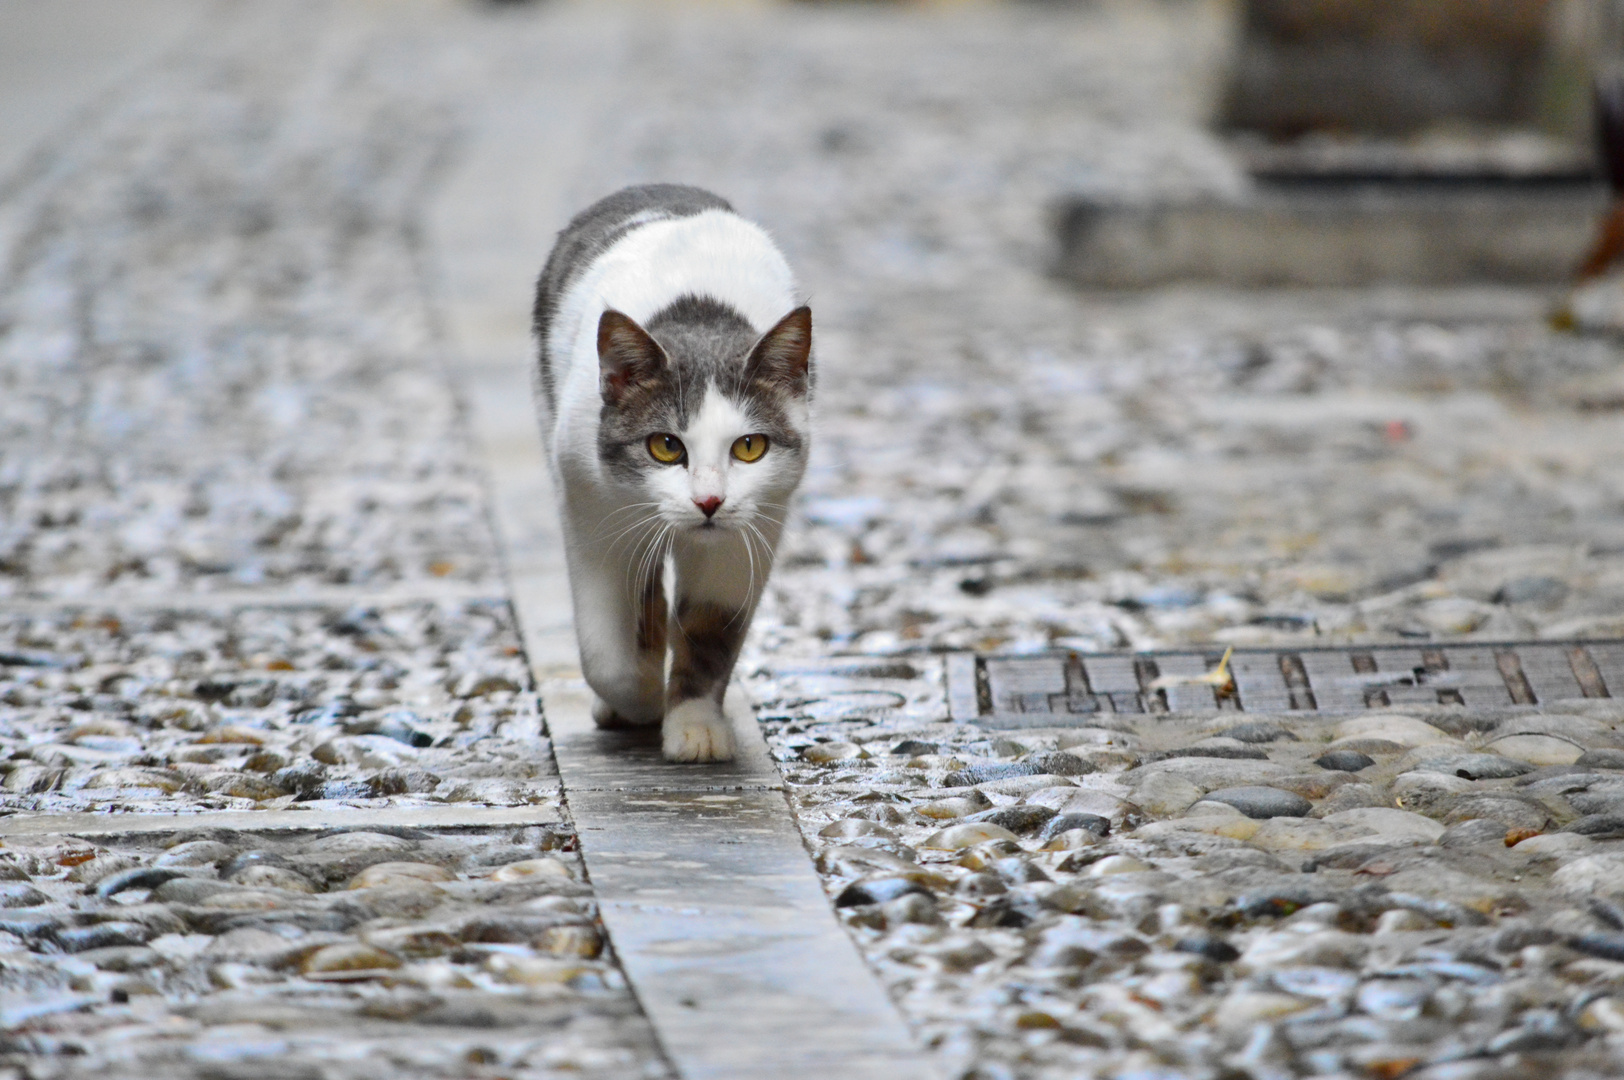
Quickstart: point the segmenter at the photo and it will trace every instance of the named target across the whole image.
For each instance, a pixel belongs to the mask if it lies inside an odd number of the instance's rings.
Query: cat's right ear
[[[666,368],[667,361],[663,350],[651,336],[631,318],[616,310],[608,309],[601,314],[597,337],[597,346],[600,363],[600,389],[603,399],[609,404],[618,404],[631,389],[658,376]]]

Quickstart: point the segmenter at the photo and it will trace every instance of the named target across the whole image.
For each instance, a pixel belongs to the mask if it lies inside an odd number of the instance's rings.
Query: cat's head
[[[651,318],[646,328],[619,311],[605,310],[598,326],[601,406],[598,451],[606,470],[641,496],[647,511],[667,525],[699,537],[772,525],[774,535],[806,464],[811,383],[811,315],[804,305],[760,335],[735,309],[709,298],[683,297]]]

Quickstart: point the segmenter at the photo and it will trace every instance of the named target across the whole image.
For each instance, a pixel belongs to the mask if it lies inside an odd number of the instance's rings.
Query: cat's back
[[[538,282],[533,318],[540,356],[540,390],[550,411],[555,411],[573,359],[594,360],[578,381],[596,386],[595,360],[587,355],[601,311],[612,307],[643,324],[683,296],[710,297],[736,309],[757,331],[764,331],[795,306],[795,284],[787,262],[764,230],[736,214],[726,199],[696,187],[673,184],[653,184],[626,188],[590,206],[574,218],[559,237]]]

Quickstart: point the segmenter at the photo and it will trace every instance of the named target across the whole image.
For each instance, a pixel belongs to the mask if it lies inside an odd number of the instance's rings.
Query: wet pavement
[[[740,669],[831,904],[937,1067],[952,1077],[1605,1076],[1624,1054],[1624,712],[1608,698],[1546,698],[1516,707],[1399,702],[1356,715],[1106,713],[1011,731],[950,720],[943,653],[1455,643],[1624,637],[1624,390],[1616,341],[1550,329],[1555,296],[1513,289],[1082,295],[1050,278],[1052,207],[1072,192],[1128,202],[1241,189],[1242,178],[1205,127],[1224,30],[1208,4],[703,6],[352,4],[211,7],[187,40],[91,103],[0,186],[0,809],[25,814],[178,815],[170,832],[2,832],[0,1066],[17,1076],[665,1076],[672,1068],[606,937],[532,672],[546,666],[511,602],[523,537],[492,535],[491,498],[460,399],[443,310],[465,298],[444,283],[425,227],[507,102],[552,101],[562,122],[547,191],[501,193],[492,213],[539,262],[563,213],[627,182],[669,178],[712,186],[775,232],[805,280],[819,324],[818,445],[797,520]],[[522,364],[526,271],[502,267],[498,294],[513,365]],[[397,826],[380,813],[533,813],[529,823]],[[201,824],[219,813],[275,815],[275,829]]]

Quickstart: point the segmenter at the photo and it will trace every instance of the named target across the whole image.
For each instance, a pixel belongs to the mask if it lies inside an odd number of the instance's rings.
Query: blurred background
[[[672,180],[708,185],[774,231],[798,268],[819,320],[820,439],[801,512],[751,648],[769,651],[1114,648],[1163,644],[1624,633],[1624,472],[1620,472],[1624,221],[1612,209],[1617,117],[1621,9],[1611,0],[1150,0],[708,3],[428,0],[3,1],[0,25],[0,596],[21,604],[127,596],[357,595],[368,590],[483,590],[500,577],[463,401],[487,374],[528,365],[527,293],[555,232],[574,210],[629,182]]]

